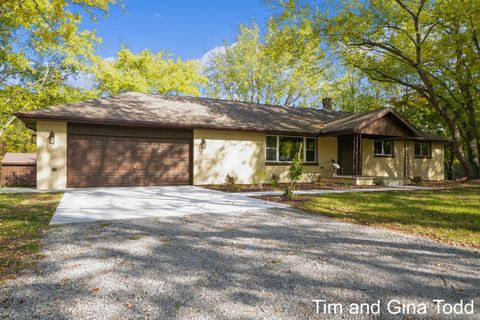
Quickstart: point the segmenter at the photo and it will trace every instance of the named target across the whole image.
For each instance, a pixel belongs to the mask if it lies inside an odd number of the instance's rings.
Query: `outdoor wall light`
[[[206,141],[203,137],[200,144],[201,148],[202,149],[206,149]]]
[[[53,131],[54,130],[52,130],[49,135],[47,139],[49,145],[54,145],[55,143],[55,135]]]
[[[32,134],[31,139],[31,143],[32,143],[36,144],[37,136],[37,134]]]

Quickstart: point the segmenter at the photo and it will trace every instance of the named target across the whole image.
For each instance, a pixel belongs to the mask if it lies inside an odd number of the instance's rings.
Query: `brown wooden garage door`
[[[141,137],[129,136],[132,132],[127,132],[126,136],[114,136],[90,134],[79,134],[72,130],[68,135],[68,157],[67,187],[123,186],[181,185],[190,184],[190,157],[191,139],[155,137]],[[120,129],[118,133],[124,132]]]

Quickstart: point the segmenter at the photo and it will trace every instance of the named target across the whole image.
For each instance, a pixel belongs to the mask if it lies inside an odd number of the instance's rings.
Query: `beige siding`
[[[374,154],[374,140],[368,139],[362,139],[362,176],[380,176],[394,178],[403,178],[403,167],[404,163],[403,158],[403,141],[395,141],[394,146],[394,157],[376,157]]]
[[[66,179],[67,171],[66,167],[67,163],[67,123],[58,121],[37,121],[37,188],[42,190],[55,189],[61,189],[66,188]],[[47,139],[51,131],[53,131],[55,135],[55,145],[48,145]]]
[[[217,184],[224,183],[227,175],[234,175],[237,179],[237,183],[244,184],[252,183],[252,180],[256,171],[263,170],[265,165],[265,134],[260,133],[208,130],[194,130],[194,185],[209,184]],[[206,139],[206,148],[202,149],[200,145],[202,139]]]
[[[238,184],[248,184],[253,183],[257,172],[266,172],[265,182],[270,182],[272,174],[274,173],[280,177],[280,182],[288,182],[288,174],[289,164],[281,165],[265,165],[265,133],[259,133],[208,130],[194,130],[194,185],[224,183],[227,174],[235,176]],[[330,160],[337,158],[337,140],[333,137],[322,137],[318,139],[318,148],[317,153],[318,165],[311,165],[305,166],[304,182],[315,178],[319,175],[326,176],[331,176],[332,172]],[[202,138],[206,140],[206,149],[201,149],[200,145]]]
[[[409,143],[410,163],[409,162],[410,169],[410,177],[420,176],[424,180],[444,180],[444,145],[441,143],[432,143],[432,158],[428,158],[424,159],[420,158],[414,158],[414,142]]]
[[[317,153],[317,165],[310,165],[304,166],[305,174],[302,180],[308,182],[317,179],[319,176],[324,177],[332,176],[332,171],[331,159],[337,159],[337,137],[318,137]],[[280,182],[288,182],[288,172],[290,165],[286,163],[285,165],[281,165],[271,166],[273,165],[266,166],[267,176],[269,180],[273,173],[277,174],[280,178]]]

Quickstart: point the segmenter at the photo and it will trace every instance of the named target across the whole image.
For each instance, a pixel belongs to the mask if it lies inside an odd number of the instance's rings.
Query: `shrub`
[[[234,175],[227,174],[227,175],[225,179],[225,185],[226,185],[228,190],[231,191],[235,191],[237,188],[236,181],[236,177],[232,176]]]
[[[373,183],[377,186],[383,186],[385,182],[383,177],[376,177],[375,179],[374,177]]]
[[[271,177],[271,184],[273,188],[274,188],[278,187],[279,179],[280,179],[279,175],[278,175],[274,173],[273,173]]]
[[[414,183],[416,184],[420,184],[424,181],[423,180],[421,176],[415,176],[410,180]]]
[[[289,186],[285,189],[285,193],[283,194],[288,198],[289,196],[290,200],[294,196],[293,192],[297,183],[301,178],[304,172],[304,168],[302,165],[302,159],[301,154],[302,150],[302,146],[300,143],[300,147],[299,150],[297,154],[293,160],[291,166],[290,166],[288,175],[290,180],[291,181]]]
[[[290,186],[287,186],[284,190],[284,197],[290,200],[293,199],[294,195],[292,190]]]

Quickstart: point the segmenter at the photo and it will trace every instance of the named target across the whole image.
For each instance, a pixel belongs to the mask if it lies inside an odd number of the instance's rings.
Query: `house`
[[[412,177],[420,176],[425,180],[444,180],[444,145],[449,142],[444,138],[422,133],[391,108],[359,113],[346,113],[329,110],[331,103],[327,98],[323,109],[308,109],[203,98],[170,96],[138,93],[125,93],[119,95],[16,114],[28,127],[37,133],[37,189],[59,189],[70,187],[212,184],[224,183],[226,175],[233,175],[240,184],[251,183],[258,172],[267,172],[267,181],[272,174],[278,175],[281,181],[286,181],[290,162],[301,146],[306,172],[305,179],[337,180],[359,184],[372,184],[374,177],[384,177],[390,184],[402,184]],[[334,176],[331,160],[337,161],[342,166],[338,176]]]

